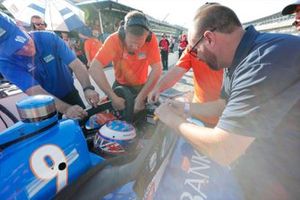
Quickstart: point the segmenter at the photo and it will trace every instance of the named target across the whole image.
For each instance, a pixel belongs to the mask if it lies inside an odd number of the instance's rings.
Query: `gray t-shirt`
[[[256,199],[267,198],[273,192],[280,192],[280,195],[286,195],[290,200],[300,196],[300,158],[299,154],[300,150],[300,102],[299,98],[300,88],[300,38],[295,36],[279,34],[259,33],[251,26],[246,29],[246,32],[241,41],[235,54],[233,65],[229,68],[225,70],[224,76],[223,91],[222,93],[227,102],[226,107],[217,125],[217,127],[232,133],[256,138],[254,142],[247,150],[245,154],[234,164],[233,169],[238,178],[247,198]]]

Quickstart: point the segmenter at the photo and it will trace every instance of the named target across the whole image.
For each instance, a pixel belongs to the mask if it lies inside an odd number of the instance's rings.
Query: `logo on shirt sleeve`
[[[24,44],[27,40],[28,39],[22,36],[18,35],[15,37],[15,41],[19,42]]]
[[[54,56],[51,54],[49,54],[49,55],[43,58],[43,60],[47,63],[48,63],[53,60],[54,60]]]

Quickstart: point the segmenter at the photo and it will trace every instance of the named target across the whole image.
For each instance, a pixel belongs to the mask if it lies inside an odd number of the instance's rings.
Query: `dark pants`
[[[185,49],[181,50],[183,49],[179,49],[178,52],[178,58],[180,58],[184,50]]]
[[[171,44],[170,46],[170,50],[173,54],[174,44]]]
[[[61,100],[71,105],[78,105],[83,108],[85,108],[85,106],[80,96],[78,91],[75,88],[74,90],[70,92],[65,96],[62,98],[58,98]],[[62,114],[60,112],[59,114],[59,118],[61,118]]]
[[[128,86],[121,84],[116,81],[113,83],[112,89],[113,87],[113,89],[116,88],[118,86],[122,86],[128,88],[131,92],[133,96],[134,100],[136,98],[139,92],[140,92],[144,85],[132,86]]]
[[[161,51],[161,55],[163,67],[163,70],[168,70],[168,51]]]

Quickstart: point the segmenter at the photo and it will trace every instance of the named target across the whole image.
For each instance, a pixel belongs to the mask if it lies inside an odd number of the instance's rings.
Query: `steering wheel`
[[[133,121],[134,109],[134,97],[131,91],[125,86],[118,86],[114,88],[114,91],[116,94],[118,96],[125,99],[125,109],[121,111],[120,112],[122,119],[130,123],[134,122]]]

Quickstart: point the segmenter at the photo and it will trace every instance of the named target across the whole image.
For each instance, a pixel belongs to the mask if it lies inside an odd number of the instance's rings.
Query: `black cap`
[[[300,0],[297,0],[297,1],[293,3],[286,6],[282,11],[282,15],[286,15],[294,13],[296,10],[296,8],[299,4],[300,6]]]

